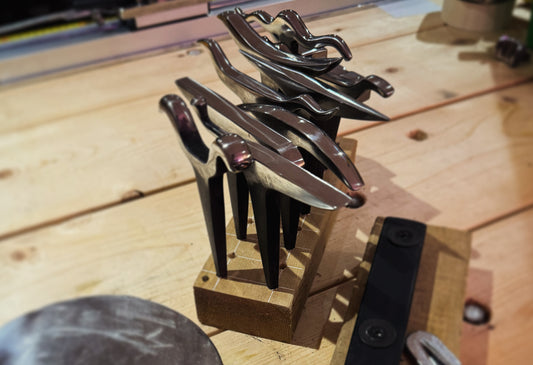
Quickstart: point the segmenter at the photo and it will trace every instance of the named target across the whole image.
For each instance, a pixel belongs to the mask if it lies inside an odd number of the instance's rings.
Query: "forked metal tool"
[[[190,100],[204,98],[209,111],[209,115],[216,125],[217,125],[228,133],[235,133],[242,136],[246,136],[246,140],[251,140],[257,142],[270,148],[297,165],[303,165],[304,161],[296,146],[294,146],[290,140],[253,118],[223,97],[208,88],[189,78],[187,77],[176,80],[176,84],[186,97]]]
[[[272,220],[269,224],[276,224],[276,236],[271,236],[267,241],[279,240],[279,215],[281,215],[282,228],[285,248],[290,250],[295,247],[299,219],[302,205],[308,205],[305,201],[291,194],[283,194],[283,190],[278,188],[279,197],[269,191],[270,199],[275,200],[279,199],[279,208],[282,212],[277,212],[278,216],[277,220]],[[232,205],[236,229],[242,229],[240,239],[244,239],[246,235],[248,192],[250,191],[258,231],[267,232],[258,226],[257,217],[263,214],[264,209],[274,209],[267,207],[261,207],[259,212],[253,198],[262,193],[261,187],[250,187],[248,182],[244,179],[243,175],[228,173],[228,180],[231,194],[233,190]],[[342,171],[345,175],[340,174],[345,181],[349,181],[350,188],[359,189],[363,183],[351,161],[342,153],[339,157],[323,157],[322,160],[329,166],[333,167],[337,172]],[[205,97],[192,99],[191,104],[195,106],[204,125],[214,133],[219,136],[223,131],[209,119]],[[320,156],[320,149],[329,151],[336,148],[327,143],[327,139],[321,142],[299,141],[295,137],[294,142],[297,147],[309,148],[309,156]],[[349,206],[355,208],[363,204],[363,200],[357,196]],[[290,126],[279,128],[282,133],[290,135]],[[288,111],[284,111],[290,115],[298,118]],[[342,165],[349,164],[352,168]],[[323,133],[320,137],[327,137]],[[267,211],[267,215],[274,214]],[[322,180],[318,179],[324,183],[330,185]],[[337,163],[342,159],[342,163]],[[340,150],[337,146],[336,150]],[[314,174],[310,176],[318,176]]]
[[[327,59],[327,47],[333,47],[340,53],[345,60],[350,60],[352,56],[350,49],[342,38],[336,35],[313,36],[297,12],[290,9],[281,10],[275,18],[261,9],[248,14],[244,13],[240,8],[236,8],[236,12],[248,21],[256,21],[266,30],[274,36],[279,43],[274,46],[296,55],[303,55],[313,59]],[[311,73],[322,81],[351,97],[360,101],[366,101],[370,95],[370,91],[374,91],[383,97],[390,97],[394,91],[393,87],[384,79],[375,75],[363,76],[355,72],[347,70],[340,64],[324,73],[317,74]],[[259,54],[256,51],[256,55],[267,58],[274,62],[282,63],[277,59],[269,58],[269,54]],[[300,68],[305,72],[305,68]]]
[[[253,162],[251,154],[243,139],[234,134],[222,135],[214,141],[209,148],[205,145],[198,131],[191,115],[186,105],[181,98],[175,95],[166,95],[160,101],[160,106],[166,113],[178,134],[178,139],[183,151],[189,159],[195,173],[209,239],[217,275],[223,277],[227,276],[226,251],[226,245],[225,214],[223,192],[223,174],[228,171],[238,172],[248,168]]]
[[[278,153],[299,166],[303,166],[304,160],[299,150],[290,140],[251,116],[218,94],[189,78],[183,78],[176,81],[177,85],[188,99],[197,101],[202,100],[202,104],[196,103],[196,111],[202,121],[213,119],[213,126],[217,126],[227,132],[235,133],[248,140],[256,141]],[[247,232],[248,206],[248,187],[242,176],[229,173],[227,176],[236,233],[238,239],[245,239]],[[285,216],[288,212],[284,210],[284,228],[288,233],[292,228],[296,231],[297,227],[289,228],[288,224],[289,220]],[[289,241],[288,247],[292,246]]]
[[[352,59],[352,53],[344,40],[340,37],[336,35],[331,35],[313,36],[297,12],[290,9],[286,9],[279,12],[276,17],[273,17],[265,11],[259,10],[246,14],[240,8],[236,8],[236,12],[238,13],[248,21],[257,21],[261,26],[275,37],[278,41],[286,46],[292,53],[299,54],[304,54],[309,51],[324,48],[329,46],[335,48],[346,61]]]
[[[206,47],[210,52],[219,78],[241,99],[243,103],[269,103],[282,106],[289,110],[307,115],[311,118],[320,120],[332,118],[338,111],[338,106],[325,110],[308,94],[303,94],[292,97],[288,97],[245,74],[233,67],[218,43],[210,39],[204,39],[197,41]]]
[[[234,11],[227,11],[217,15],[221,19],[229,31],[232,37],[241,49],[262,57],[265,57],[277,63],[303,70],[308,73],[315,75],[319,75],[330,70],[336,66],[342,61],[342,57],[330,58],[315,58],[302,56],[282,49],[282,47],[277,46],[270,41],[267,37],[261,37],[251,26],[243,16]]]
[[[261,72],[263,84],[264,83],[272,88],[281,90],[286,96],[294,96],[302,94],[311,94],[319,104],[325,109],[329,109],[338,106],[339,110],[338,116],[353,119],[357,119],[373,121],[388,121],[389,118],[376,110],[333,88],[301,72],[256,56],[241,50],[240,52]]]
[[[256,138],[260,143],[280,153],[296,164],[301,164],[301,155],[287,154],[287,140],[294,150],[298,147],[307,152],[307,160],[308,170],[321,178],[324,168],[331,168],[347,185],[352,190],[357,190],[362,186],[363,182],[354,165],[342,150],[322,131],[312,123],[281,108],[265,104],[259,104],[247,106],[243,104],[242,109],[255,113],[263,123],[250,117],[214,92],[188,78],[177,80],[178,86],[185,95],[192,100],[205,99],[204,107],[205,111],[197,105],[197,111],[202,120],[208,119],[207,115],[225,130],[239,134],[245,138],[260,135],[260,131],[271,134],[272,138],[266,139]],[[248,190],[242,177],[229,173],[228,180],[236,232],[238,239],[245,239],[246,233],[248,210]],[[299,216],[301,209],[300,204],[281,197],[282,207],[282,222],[285,248],[293,249],[296,239]],[[284,141],[277,137],[276,132],[288,139]],[[273,144],[274,136],[279,141]],[[239,125],[244,126],[241,131]],[[322,162],[317,165],[316,160]]]
[[[351,191],[357,191],[364,185],[363,180],[350,159],[338,145],[321,129],[315,124],[278,106],[266,104],[244,104],[239,107],[252,113],[255,117],[267,125],[288,138],[301,150],[305,163],[304,168],[321,178],[325,169],[330,169]],[[285,248],[290,249],[295,248],[299,218],[302,212],[308,212],[308,207],[296,201],[282,197],[281,201],[283,233]]]
[[[287,138],[296,146],[300,148],[300,151],[305,151],[316,159],[326,168],[331,170],[350,190],[355,191],[359,190],[364,184],[363,180],[353,163],[343,150],[320,128],[315,124],[306,119],[291,112],[279,106],[267,104],[241,104],[240,108],[253,114],[257,119]],[[307,160],[304,166],[307,167]]]
[[[191,161],[196,174],[208,230],[216,234],[209,235],[218,276],[227,276],[225,229],[221,175],[228,171],[243,174],[250,189],[260,249],[267,286],[272,289],[278,287],[279,263],[279,224],[280,220],[279,193],[319,208],[332,210],[341,207],[357,207],[363,203],[356,198],[352,198],[268,148],[251,141],[244,142],[242,138],[232,134],[228,136],[222,128],[203,116],[202,123],[219,137],[211,148],[206,147],[197,130],[191,115],[182,99],[175,95],[166,95],[160,102],[178,132],[183,150]],[[205,99],[201,98],[196,100],[197,106],[206,103]]]

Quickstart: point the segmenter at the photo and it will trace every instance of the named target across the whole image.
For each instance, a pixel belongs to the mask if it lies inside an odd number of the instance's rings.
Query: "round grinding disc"
[[[19,317],[0,328],[0,364],[5,365],[108,365],[127,365],[222,364],[218,352],[206,334],[195,324],[184,316],[161,305],[137,298],[125,296],[95,296],[57,303]]]

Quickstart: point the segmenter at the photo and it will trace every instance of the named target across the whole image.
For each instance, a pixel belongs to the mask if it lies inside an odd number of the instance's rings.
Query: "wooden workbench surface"
[[[368,104],[394,118],[389,124],[343,121],[340,132],[358,139],[357,165],[366,182],[367,205],[357,211],[340,211],[292,345],[203,326],[219,350],[225,364],[328,363],[332,355],[357,268],[375,216],[396,216],[472,231],[473,243],[467,297],[491,308],[490,324],[479,326],[464,324],[461,357],[465,364],[530,364],[533,350],[533,64],[511,69],[492,58],[495,36],[475,36],[443,26],[439,12],[396,19],[376,8],[311,21],[307,24],[314,34],[336,33],[346,39],[355,57],[346,67],[360,73],[381,75],[396,87],[395,95],[385,100],[374,94]],[[129,294],[159,302],[197,321],[191,286],[210,251],[191,166],[180,151],[172,127],[164,114],[158,112],[158,99],[166,93],[177,93],[173,80],[188,75],[237,102],[236,98],[219,82],[208,53],[186,49],[0,89],[0,325],[25,312],[59,300],[97,294]],[[240,57],[232,40],[220,42],[235,66],[256,76],[252,66]],[[524,21],[515,18],[509,34],[524,35]],[[419,140],[408,137],[417,129],[428,138]]]

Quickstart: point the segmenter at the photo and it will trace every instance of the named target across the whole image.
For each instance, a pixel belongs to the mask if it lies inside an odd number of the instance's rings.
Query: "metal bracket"
[[[389,217],[385,219],[369,274],[365,290],[363,295],[345,363],[355,365],[363,364],[398,365],[404,347],[405,337],[413,294],[427,226],[421,223],[409,220]]]

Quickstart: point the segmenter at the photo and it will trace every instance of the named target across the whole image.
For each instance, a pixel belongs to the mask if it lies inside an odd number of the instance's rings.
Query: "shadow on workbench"
[[[417,34],[417,40],[427,43],[455,46],[462,46],[470,48],[458,54],[459,61],[471,61],[485,63],[495,60],[495,45],[501,35],[505,34],[512,37],[520,40],[524,40],[527,33],[528,23],[526,20],[515,17],[512,18],[508,27],[503,30],[482,33],[463,30],[451,27],[446,25],[437,29],[427,26],[436,23],[435,18],[441,18],[441,12],[435,12],[427,15],[420,24]],[[483,42],[487,44],[484,51],[478,51],[474,46],[479,43],[483,44]],[[493,72],[495,78],[498,74]]]
[[[324,339],[335,344],[339,335],[344,319],[356,282],[355,277],[366,248],[368,237],[376,217],[381,216],[395,216],[418,220],[426,222],[439,214],[438,210],[392,182],[396,175],[374,160],[358,156],[357,163],[360,170],[365,174],[367,202],[362,208],[355,210],[344,209],[340,211],[323,256],[317,275],[314,280],[312,292],[306,303],[304,311],[296,329],[292,344],[316,349],[321,348]],[[438,256],[438,252],[429,254]],[[439,251],[439,246],[432,249]],[[426,277],[430,280],[431,274]],[[432,259],[437,260],[437,256]]]

